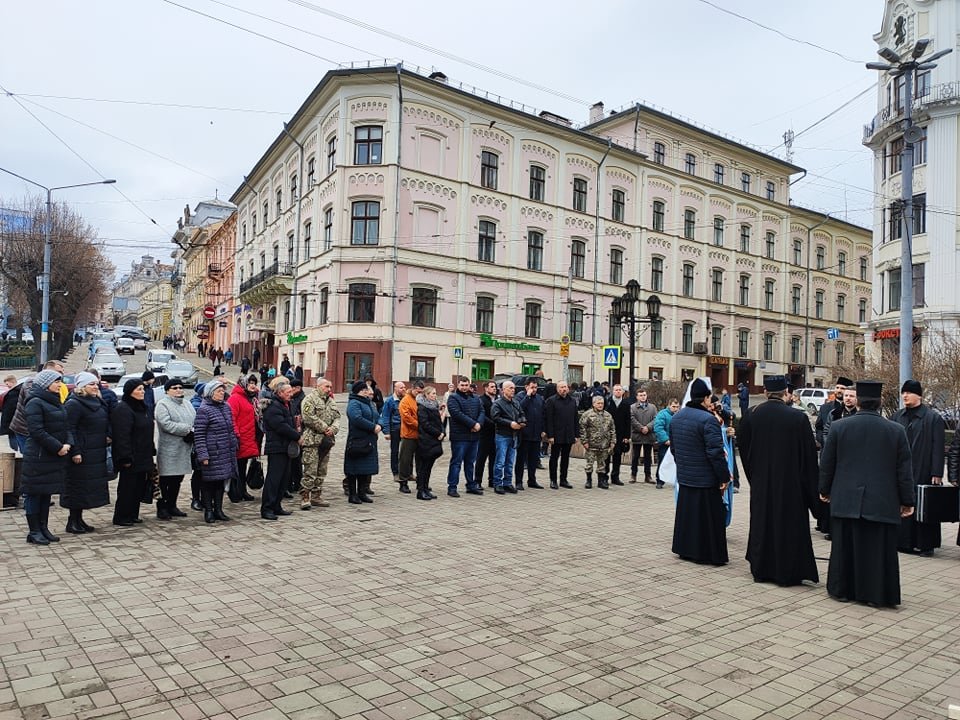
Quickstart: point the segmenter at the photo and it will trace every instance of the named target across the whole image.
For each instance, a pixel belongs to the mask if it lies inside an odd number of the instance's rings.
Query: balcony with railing
[[[218,263],[208,263],[207,274],[208,278],[216,280],[220,278],[223,272],[222,264]]]
[[[291,292],[293,280],[293,269],[291,264],[275,262],[255,275],[243,281],[240,285],[240,298],[244,303],[253,304],[259,304],[283,295],[287,295]]]
[[[925,88],[918,96],[913,99],[912,108],[914,115],[932,107],[956,104],[960,104],[960,81],[952,81]],[[902,120],[904,115],[904,105],[902,100],[894,105],[889,105],[876,114],[871,121],[863,126],[863,141],[866,145],[881,131]]]

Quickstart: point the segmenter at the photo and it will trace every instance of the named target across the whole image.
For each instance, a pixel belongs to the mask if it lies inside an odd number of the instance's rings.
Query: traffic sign
[[[840,332],[838,328],[828,328],[826,334],[828,340],[838,340],[840,336]]]
[[[216,309],[212,306],[204,306],[203,312],[203,316],[207,319],[213,319],[216,315]]]
[[[563,345],[569,345],[570,343],[570,335],[566,333],[564,333],[560,338],[560,344]]]
[[[622,351],[621,346],[617,345],[608,345],[602,347],[602,364],[604,369],[621,369]]]
[[[463,346],[453,346],[453,358],[458,360],[463,359]]]
[[[559,355],[562,357],[569,357],[569,347],[570,347],[568,343],[561,343],[559,350]]]

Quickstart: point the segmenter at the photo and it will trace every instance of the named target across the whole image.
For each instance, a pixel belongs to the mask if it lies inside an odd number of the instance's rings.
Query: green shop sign
[[[296,335],[288,331],[286,339],[287,343],[292,345],[293,344],[306,342],[308,339],[307,335],[300,334]]]
[[[523,342],[507,342],[499,341],[489,334],[480,333],[480,343],[481,347],[488,347],[497,349],[512,350],[539,351],[541,346]]]

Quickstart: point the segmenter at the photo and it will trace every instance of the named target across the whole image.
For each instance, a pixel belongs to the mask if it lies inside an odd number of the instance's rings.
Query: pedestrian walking
[[[604,490],[609,488],[608,478],[610,454],[617,445],[616,429],[612,416],[604,410],[605,402],[603,395],[595,395],[592,399],[592,409],[584,412],[580,419],[580,438],[585,451],[585,469],[586,475],[585,488],[589,489],[593,487],[592,478],[593,471],[596,470],[598,478],[597,487]]]
[[[903,426],[880,416],[882,383],[875,381],[860,381],[855,384],[860,412],[836,424],[827,437],[820,460],[819,491],[821,499],[831,506],[831,550],[826,589],[830,596],[843,602],[852,600],[876,606],[896,606],[901,602],[897,541],[901,520],[913,514],[916,499],[909,440]]]
[[[373,388],[361,379],[352,385],[347,405],[348,431],[343,468],[348,482],[348,502],[352,504],[373,503],[368,493],[372,476],[379,473],[379,461],[377,447],[377,438],[382,428],[378,422],[379,413],[373,401]]]
[[[738,391],[738,398],[741,418],[749,411],[750,397],[749,387],[744,383],[739,383],[737,387]]]
[[[65,405],[69,428],[74,440],[67,469],[64,490],[60,497],[60,504],[69,510],[69,518],[65,529],[67,533],[80,534],[94,531],[94,527],[87,524],[83,517],[83,511],[109,505],[109,497],[107,461],[107,450],[109,443],[110,414],[100,395],[98,378],[91,373],[81,372],[75,377],[75,388]]]

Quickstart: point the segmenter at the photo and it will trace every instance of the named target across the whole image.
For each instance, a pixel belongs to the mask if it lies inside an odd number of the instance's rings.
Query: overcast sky
[[[800,4],[759,0],[690,0],[599,2],[489,0],[485,3],[288,0],[174,0],[38,0],[3,3],[0,85],[18,98],[0,97],[0,165],[49,187],[115,177],[117,185],[61,191],[54,196],[69,203],[97,228],[120,272],[147,251],[169,262],[170,240],[185,205],[216,196],[227,199],[303,100],[334,63],[388,59],[442,70],[451,78],[583,122],[593,101],[604,100],[608,111],[639,100],[768,150],[780,145],[785,129],[799,132],[873,85],[877,77],[862,64],[876,58],[872,35],[879,30],[884,4],[881,0],[806,0]],[[794,162],[810,171],[792,190],[794,201],[868,226],[873,203],[870,153],[861,145],[862,125],[875,114],[876,96],[872,90],[794,141]],[[0,206],[37,190],[0,173]],[[710,6],[720,7],[832,52],[793,41]],[[438,50],[516,78],[511,79],[434,52]],[[400,35],[432,49],[390,38],[368,27]],[[331,10],[358,22],[335,18],[320,9]],[[250,33],[272,37],[293,49]]]

